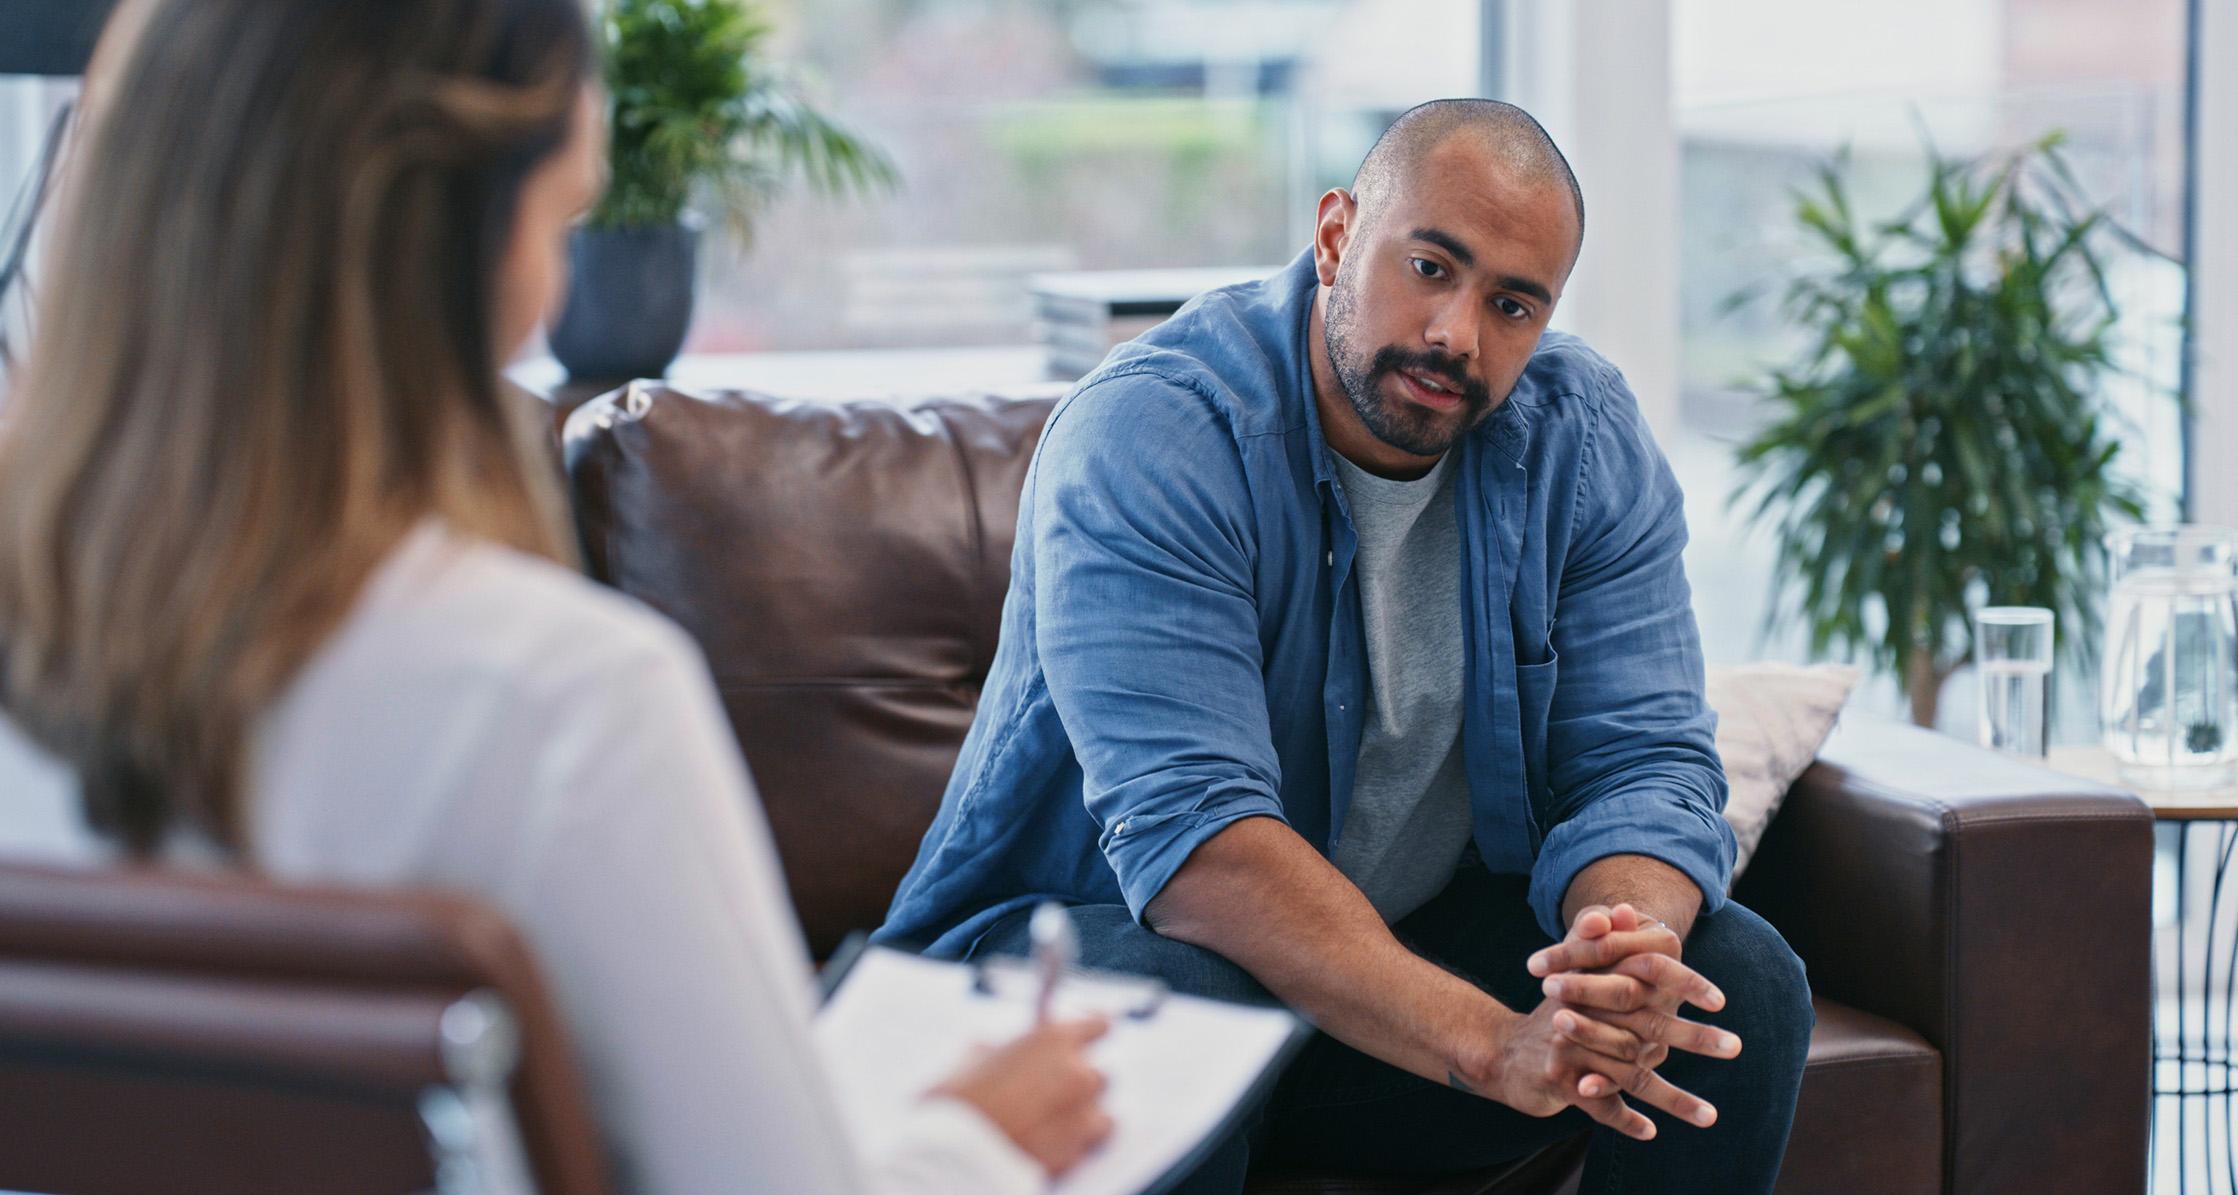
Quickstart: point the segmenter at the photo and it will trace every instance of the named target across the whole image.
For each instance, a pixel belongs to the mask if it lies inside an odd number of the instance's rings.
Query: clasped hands
[[[1533,954],[1527,964],[1530,974],[1543,978],[1544,1001],[1529,1014],[1508,1023],[1497,1045],[1498,1099],[1529,1114],[1546,1116],[1574,1104],[1598,1121],[1642,1141],[1655,1136],[1655,1123],[1623,1101],[1626,1094],[1688,1123],[1706,1127],[1716,1121],[1716,1110],[1707,1102],[1668,1083],[1654,1072],[1673,1048],[1717,1058],[1736,1057],[1742,1045],[1737,1035],[1678,1016],[1682,1003],[1715,1012],[1725,1004],[1721,991],[1680,961],[1682,942],[1671,928],[1626,904],[1589,906],[1578,913],[1565,940]]]

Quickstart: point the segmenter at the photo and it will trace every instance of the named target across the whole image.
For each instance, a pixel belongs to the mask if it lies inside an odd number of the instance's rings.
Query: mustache
[[[1372,359],[1370,369],[1371,379],[1378,380],[1385,374],[1408,370],[1429,374],[1449,382],[1460,393],[1468,407],[1475,408],[1490,403],[1489,388],[1483,381],[1470,376],[1461,360],[1433,350],[1412,351],[1386,344]]]

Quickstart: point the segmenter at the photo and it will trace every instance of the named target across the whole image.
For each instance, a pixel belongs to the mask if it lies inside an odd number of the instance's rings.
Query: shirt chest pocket
[[[1556,620],[1552,609],[1551,588],[1538,582],[1538,575],[1534,569],[1527,568],[1509,594],[1509,622],[1519,674],[1526,668],[1550,668],[1556,655],[1552,640]],[[1551,693],[1551,670],[1548,689]]]
[[[1550,801],[1548,774],[1548,732],[1552,702],[1556,689],[1559,657],[1550,644],[1543,647],[1544,662],[1517,666],[1516,671],[1518,709],[1526,778],[1535,814],[1542,816]]]
[[[1543,601],[1534,601],[1519,591],[1515,597],[1510,620],[1516,662],[1520,673],[1525,668],[1550,667],[1556,656],[1552,641],[1555,620],[1544,611]]]
[[[1550,646],[1545,646],[1543,662],[1518,666],[1516,670],[1519,713],[1521,717],[1527,748],[1543,755],[1546,731],[1557,681],[1559,657]]]

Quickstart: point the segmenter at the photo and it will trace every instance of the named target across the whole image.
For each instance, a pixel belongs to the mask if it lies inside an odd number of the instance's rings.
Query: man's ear
[[[1349,245],[1358,211],[1356,198],[1345,189],[1335,188],[1324,194],[1319,204],[1314,246],[1316,270],[1320,284],[1325,287],[1333,285],[1343,256]]]

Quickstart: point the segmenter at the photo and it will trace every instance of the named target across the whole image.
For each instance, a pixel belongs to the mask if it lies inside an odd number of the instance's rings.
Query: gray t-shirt
[[[1369,897],[1387,923],[1396,921],[1436,896],[1451,879],[1471,835],[1471,810],[1461,743],[1464,676],[1460,546],[1449,453],[1428,475],[1410,482],[1375,477],[1337,455],[1336,463],[1358,537],[1354,574],[1360,595],[1369,677],[1369,690],[1351,804],[1331,861]]]

